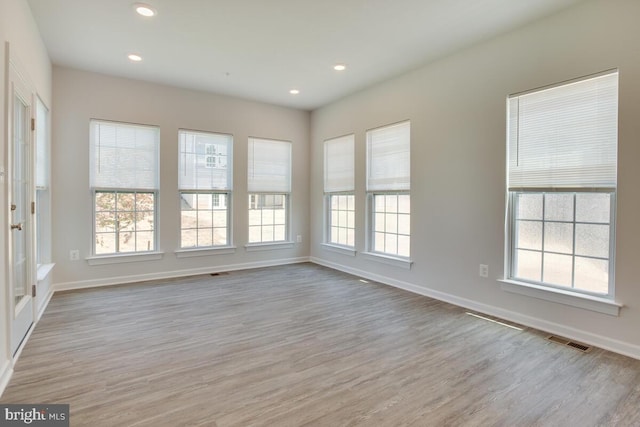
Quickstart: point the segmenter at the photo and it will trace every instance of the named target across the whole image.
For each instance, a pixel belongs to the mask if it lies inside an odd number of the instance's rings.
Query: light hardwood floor
[[[560,426],[640,426],[640,361],[597,349],[586,353],[545,340],[545,334],[532,330],[519,331],[469,316],[461,308],[379,284],[361,282],[359,278],[311,264],[287,266],[243,271],[216,276],[203,275],[174,280],[101,288],[56,294],[23,351],[10,384],[1,399],[3,403],[70,403],[72,426]]]

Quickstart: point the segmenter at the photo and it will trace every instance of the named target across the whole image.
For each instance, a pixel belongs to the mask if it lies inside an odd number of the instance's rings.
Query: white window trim
[[[498,280],[501,284],[502,290],[543,300],[588,310],[613,316],[619,316],[619,311],[624,305],[611,299],[575,292],[568,290],[548,287],[544,285],[539,285],[506,279]]]
[[[38,281],[43,280],[48,276],[53,267],[52,258],[52,227],[51,170],[51,113],[50,109],[39,96],[35,94],[35,106],[34,110],[36,123],[34,145],[34,181],[36,210],[33,223],[35,230],[34,234],[36,255],[36,260],[41,263],[38,267]],[[38,172],[43,167],[45,171],[44,176],[46,183],[42,186],[38,185]],[[37,154],[41,152],[42,142],[44,142],[44,160]],[[44,119],[45,129],[39,127]],[[44,161],[44,165],[38,162],[39,158]],[[42,111],[45,115],[40,115],[38,111]],[[41,280],[41,270],[43,271]]]
[[[245,249],[247,252],[260,251],[276,250],[285,249],[290,249],[295,247],[295,243],[291,241],[280,241],[278,242],[254,243],[250,243],[245,245]]]
[[[41,264],[37,266],[37,281],[39,282],[45,280],[49,275],[53,269],[55,265],[55,263],[48,263],[44,264]]]
[[[217,246],[215,247],[187,248],[177,250],[173,253],[175,253],[176,258],[187,258],[196,257],[218,255],[233,254],[237,251],[235,246]]]
[[[87,260],[91,259],[108,258],[126,256],[131,253],[135,254],[146,255],[159,253],[159,230],[160,208],[160,126],[152,125],[146,125],[124,122],[112,121],[96,119],[90,119],[89,123],[90,127],[90,157],[93,156],[95,129],[95,125],[99,126],[103,124],[109,123],[120,126],[153,129],[155,134],[154,141],[154,154],[155,160],[154,170],[155,174],[153,188],[123,187],[117,185],[111,181],[105,183],[105,179],[95,181],[97,177],[92,169],[90,176],[90,185],[92,196],[92,236],[91,255]],[[96,240],[96,194],[101,191],[109,192],[132,193],[154,193],[153,229],[154,248],[149,251],[125,252],[127,253],[118,252],[103,254],[96,254],[97,249]],[[90,163],[93,168],[93,158],[91,157]],[[116,242],[119,237],[116,229]]]
[[[355,256],[356,233],[355,218],[355,134],[351,133],[346,135],[336,137],[325,140],[323,146],[323,171],[324,191],[323,210],[324,214],[323,223],[323,234],[322,245],[326,245],[327,249],[350,256]],[[353,198],[354,228],[348,227],[348,218],[346,226],[340,227],[348,231],[353,229],[353,244],[348,244],[348,236],[345,243],[332,241],[332,205],[331,200],[333,196],[349,196]]]
[[[178,157],[186,153],[183,146],[183,139],[189,136],[226,137],[226,154],[222,155],[216,149],[216,145],[222,145],[220,141],[210,142],[205,142],[205,169],[216,168],[219,164],[218,160],[222,157],[226,157],[224,166],[227,170],[226,181],[224,188],[212,188],[202,189],[183,186],[180,179],[178,185],[178,199],[183,193],[192,194],[203,194],[212,196],[212,210],[215,195],[224,194],[226,201],[226,243],[222,245],[196,246],[183,247],[182,234],[183,229],[181,224],[182,212],[182,205],[177,206],[180,213],[180,222],[178,226],[179,238],[179,249],[175,250],[176,257],[181,258],[211,254],[220,254],[224,251],[235,248],[233,241],[233,169],[233,152],[234,146],[233,135],[217,132],[186,129],[180,128],[178,132]],[[182,173],[183,163],[179,161],[178,173]],[[214,160],[209,167],[209,159]]]
[[[378,259],[385,263],[410,269],[412,263],[410,259],[411,253],[410,247],[408,257],[396,254],[375,251],[375,227],[374,212],[375,208],[374,201],[375,195],[390,194],[396,195],[406,194],[411,198],[411,165],[411,120],[403,121],[389,124],[375,128],[366,131],[366,184],[365,247],[368,250],[362,253],[372,255],[371,259]],[[374,146],[383,143],[382,147],[390,142],[394,142],[395,154],[377,155]],[[387,162],[394,162],[395,172],[389,175],[383,167],[382,172],[378,171],[377,166],[382,161]],[[408,156],[406,163],[402,155],[406,148]],[[380,131],[384,137],[382,141],[376,138],[381,138]],[[401,156],[397,156],[397,150],[400,150]],[[408,237],[411,239],[411,230]],[[408,213],[411,219],[411,212]]]
[[[516,161],[515,174],[511,170],[515,152],[515,159],[519,160],[520,140],[520,97],[548,90],[556,90],[572,84],[581,84],[600,77],[608,78],[615,77],[616,83],[616,99],[618,103],[618,70],[615,69],[512,95],[507,98],[507,179],[505,247],[505,279],[501,281],[503,290],[617,316],[622,305],[615,301],[615,249],[617,205],[617,167],[605,158],[603,163],[606,173],[600,171],[598,175],[587,174],[589,180],[582,180],[583,169],[569,168],[561,162],[560,174],[554,167],[555,175],[537,173],[537,168],[530,165],[541,165],[543,161],[534,156],[533,163],[526,163],[522,170]],[[608,260],[609,270],[607,294],[603,295],[579,289],[573,287],[575,278],[572,274],[572,287],[557,286],[543,281],[544,277],[534,281],[514,277],[515,244],[516,240],[515,229],[516,225],[514,195],[519,192],[530,192],[534,193],[567,192],[606,192],[611,194],[609,229],[609,249]],[[601,141],[596,144],[593,140],[587,139],[587,147],[585,152],[592,161],[599,152],[593,150]],[[618,132],[619,106],[616,104],[616,135]],[[515,99],[515,116],[510,110]],[[576,220],[574,207],[573,225],[575,231]],[[575,262],[576,253],[574,244],[572,256]],[[542,218],[543,228],[546,220]],[[587,91],[594,90],[586,86]],[[513,130],[518,134],[514,138]],[[607,144],[608,150],[614,150]],[[544,257],[544,245],[541,249]],[[586,163],[592,167],[593,163]]]
[[[164,255],[164,252],[155,251],[151,252],[129,253],[112,254],[86,257],[85,259],[90,266],[137,262],[149,261],[153,261],[162,259]]]

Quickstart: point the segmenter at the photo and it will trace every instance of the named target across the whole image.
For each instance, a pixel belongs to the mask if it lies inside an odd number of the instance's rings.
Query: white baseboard
[[[38,308],[38,310],[36,316],[36,323],[40,320],[46,309],[54,293],[54,292],[51,286],[48,293]]]
[[[8,385],[10,380],[13,373],[13,366],[10,360],[6,360],[0,369],[0,395],[1,397],[5,390]]]
[[[485,314],[494,316],[529,327],[568,338],[574,340],[640,360],[640,346],[610,338],[564,325],[525,315],[512,311],[489,305],[410,283],[339,264],[315,257],[310,257],[311,262],[361,277],[405,290]]]
[[[121,276],[111,277],[103,279],[97,279],[69,282],[56,283],[52,285],[53,291],[55,292],[123,284],[147,281],[152,280],[166,279],[196,275],[213,273],[252,269],[257,268],[308,262],[310,261],[309,257],[298,257],[294,258],[281,259],[246,263],[224,265],[190,269],[151,273],[135,275]]]

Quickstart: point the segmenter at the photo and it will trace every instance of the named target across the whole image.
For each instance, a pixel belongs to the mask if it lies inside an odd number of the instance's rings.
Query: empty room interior
[[[0,0],[0,135],[0,224],[2,268],[0,302],[0,405],[68,405],[68,421],[74,426],[439,426],[443,425],[564,426],[640,426],[640,167],[640,0],[376,0],[280,0],[272,2],[220,0]]]

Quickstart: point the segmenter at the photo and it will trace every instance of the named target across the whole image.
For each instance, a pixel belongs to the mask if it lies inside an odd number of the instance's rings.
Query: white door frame
[[[6,258],[7,309],[10,357],[16,357],[35,320],[35,305],[31,290],[36,278],[34,256],[33,228],[34,220],[29,206],[34,199],[33,174],[33,131],[32,127],[34,96],[34,92],[26,74],[10,48],[9,43],[6,43],[6,109],[7,120],[6,143],[6,177],[7,219],[4,230],[7,234],[6,245]],[[14,103],[16,94],[27,107],[27,113],[25,127],[27,141],[26,160],[26,169],[23,173],[28,183],[25,198],[22,202],[25,213],[21,231],[11,229],[13,218],[11,206],[13,200],[14,140]],[[15,297],[15,287],[13,249],[15,233],[24,233],[26,264],[26,273],[24,278],[26,290],[25,296],[16,304]]]

